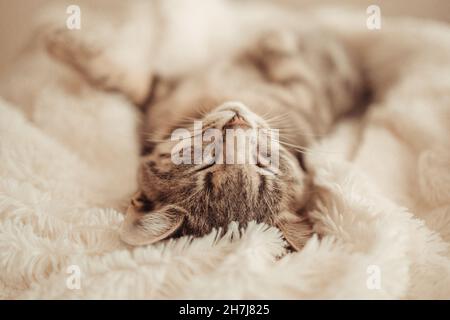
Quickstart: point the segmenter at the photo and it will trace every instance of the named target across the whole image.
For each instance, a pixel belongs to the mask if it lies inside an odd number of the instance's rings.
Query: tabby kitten
[[[122,240],[132,245],[150,244],[170,236],[187,235],[202,236],[217,228],[224,230],[231,221],[237,221],[242,226],[253,220],[278,227],[293,248],[299,250],[311,234],[311,226],[303,211],[309,192],[311,180],[302,163],[302,155],[305,149],[319,137],[327,133],[336,118],[350,110],[359,103],[363,91],[361,77],[348,52],[333,36],[321,31],[299,33],[291,30],[278,30],[263,33],[256,42],[228,61],[218,63],[204,72],[182,80],[166,94],[155,94],[156,101],[149,108],[146,121],[145,151],[139,173],[139,190],[132,199],[120,232]],[[193,133],[192,124],[186,124],[186,119],[202,121],[204,128],[216,128],[224,133],[226,128],[279,129],[279,169],[269,174],[264,173],[266,166],[262,162],[239,164],[208,163],[174,164],[171,157],[175,142],[171,140],[171,133],[178,128],[186,128]]]

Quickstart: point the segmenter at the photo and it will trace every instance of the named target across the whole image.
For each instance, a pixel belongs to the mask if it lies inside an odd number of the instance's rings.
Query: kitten
[[[237,221],[244,226],[250,219],[279,227],[290,244],[297,249],[301,248],[312,230],[302,211],[309,192],[310,178],[302,166],[302,152],[319,137],[325,135],[335,119],[352,108],[359,99],[362,81],[352,58],[334,34],[319,30],[318,26],[307,18],[276,7],[207,0],[201,6],[192,6],[188,0],[184,9],[178,9],[178,1],[164,1],[150,3],[143,1],[137,6],[125,6],[115,33],[108,33],[110,22],[95,11],[87,10],[93,16],[83,24],[83,32],[72,32],[55,24],[44,27],[43,34],[48,52],[54,57],[73,67],[90,83],[101,89],[119,91],[141,106],[144,100],[151,101],[145,124],[147,134],[151,136],[152,142],[144,142],[148,153],[143,157],[139,174],[140,190],[133,198],[120,233],[125,242],[136,245],[150,243],[172,236],[188,234],[201,236],[216,228],[224,230],[231,221]],[[221,130],[227,127],[265,128],[280,129],[279,144],[279,165],[275,174],[260,174],[267,170],[262,162],[243,164],[216,164],[203,168],[197,165],[175,165],[171,160],[172,144],[169,138],[174,129],[186,127],[185,121],[188,117],[199,120],[208,126]],[[168,86],[158,86],[154,74],[159,74]],[[149,100],[145,98],[150,85],[156,90],[150,90]],[[253,45],[247,45],[253,39],[257,39]],[[169,80],[176,78],[175,85]]]
[[[329,130],[335,119],[351,109],[360,102],[363,93],[362,80],[347,50],[328,33],[319,31],[301,33],[291,30],[278,30],[263,33],[256,42],[228,61],[218,63],[201,74],[196,74],[181,81],[165,95],[156,93],[145,122],[146,140],[145,151],[139,173],[139,190],[132,199],[121,232],[121,239],[132,245],[150,244],[170,236],[187,235],[202,236],[217,228],[224,230],[231,221],[237,221],[242,226],[253,220],[278,227],[291,246],[298,250],[302,247],[311,234],[311,226],[303,211],[310,189],[310,179],[302,163],[302,154],[310,144]],[[203,127],[221,130],[226,140],[225,129],[249,128],[254,129],[280,129],[278,171],[265,174],[266,165],[260,162],[240,164],[209,163],[176,164],[171,160],[176,142],[170,140],[172,132],[178,128],[187,128],[193,135],[192,126],[186,124],[186,119],[202,121]],[[235,146],[237,152],[246,152],[239,146]]]

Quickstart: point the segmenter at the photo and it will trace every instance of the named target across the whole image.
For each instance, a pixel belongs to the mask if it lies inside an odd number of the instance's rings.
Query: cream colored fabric
[[[332,135],[314,148],[307,158],[308,165],[316,173],[316,183],[321,189],[317,202],[318,209],[312,213],[317,231],[326,235],[320,239],[313,237],[301,252],[287,253],[280,231],[263,225],[251,224],[243,231],[233,223],[226,235],[219,239],[215,233],[200,239],[181,238],[139,248],[128,247],[119,241],[118,231],[126,201],[135,188],[138,148],[137,139],[138,111],[119,94],[102,92],[91,87],[65,66],[51,60],[44,52],[22,58],[1,81],[0,90],[4,99],[0,100],[0,298],[13,298],[319,298],[450,298],[450,259],[448,245],[450,238],[450,77],[449,66],[431,60],[425,72],[414,68],[418,60],[410,60],[410,74],[391,86],[363,120],[344,121]],[[446,26],[437,26],[422,32],[422,38],[436,39],[437,49],[445,50],[442,39],[450,42],[450,34]],[[81,272],[80,289],[71,289],[71,267],[77,266]],[[420,52],[425,46],[418,42],[416,52]],[[379,276],[379,288],[373,277]]]

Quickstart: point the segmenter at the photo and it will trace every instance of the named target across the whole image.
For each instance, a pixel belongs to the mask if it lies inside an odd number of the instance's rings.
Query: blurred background
[[[358,8],[365,11],[368,6],[372,4],[380,6],[382,15],[389,16],[411,16],[450,22],[450,0],[371,0],[295,0],[275,0],[278,2],[283,2],[300,10],[307,7],[326,5],[336,5],[344,7]],[[54,0],[0,0],[0,73],[6,65],[7,65],[24,43],[32,31],[31,22],[35,13],[40,10],[49,2]],[[233,0],[236,1],[271,1],[269,0]],[[71,3],[77,4],[76,0]]]

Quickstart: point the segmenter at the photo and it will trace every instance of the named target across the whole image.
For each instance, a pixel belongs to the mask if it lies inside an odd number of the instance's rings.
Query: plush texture
[[[405,63],[405,72],[382,93],[364,119],[349,119],[342,122],[333,133],[307,155],[307,166],[315,173],[315,182],[318,191],[315,196],[316,209],[311,213],[315,230],[325,236],[311,238],[301,252],[289,252],[279,230],[260,224],[251,224],[243,230],[233,222],[225,236],[219,238],[216,232],[197,240],[186,237],[137,248],[129,247],[120,241],[118,231],[128,199],[136,187],[136,170],[138,163],[138,143],[139,111],[122,95],[95,89],[68,67],[50,58],[40,46],[30,55],[25,54],[1,81],[0,124],[0,297],[4,299],[69,298],[81,299],[104,298],[122,299],[181,298],[378,298],[398,299],[423,298],[450,299],[450,151],[448,138],[450,134],[450,64],[440,64],[430,58],[433,44],[448,57],[450,39],[448,27],[437,25],[424,27],[419,35],[426,43],[411,42],[418,54],[407,59],[393,50],[389,62]],[[71,265],[79,266],[81,273],[80,289],[70,290],[67,285]],[[380,271],[381,287],[373,290],[369,284],[374,265]],[[381,58],[387,54],[373,49],[372,56]],[[422,25],[420,21],[411,21],[410,26]],[[429,61],[429,65],[417,63],[420,59]]]

